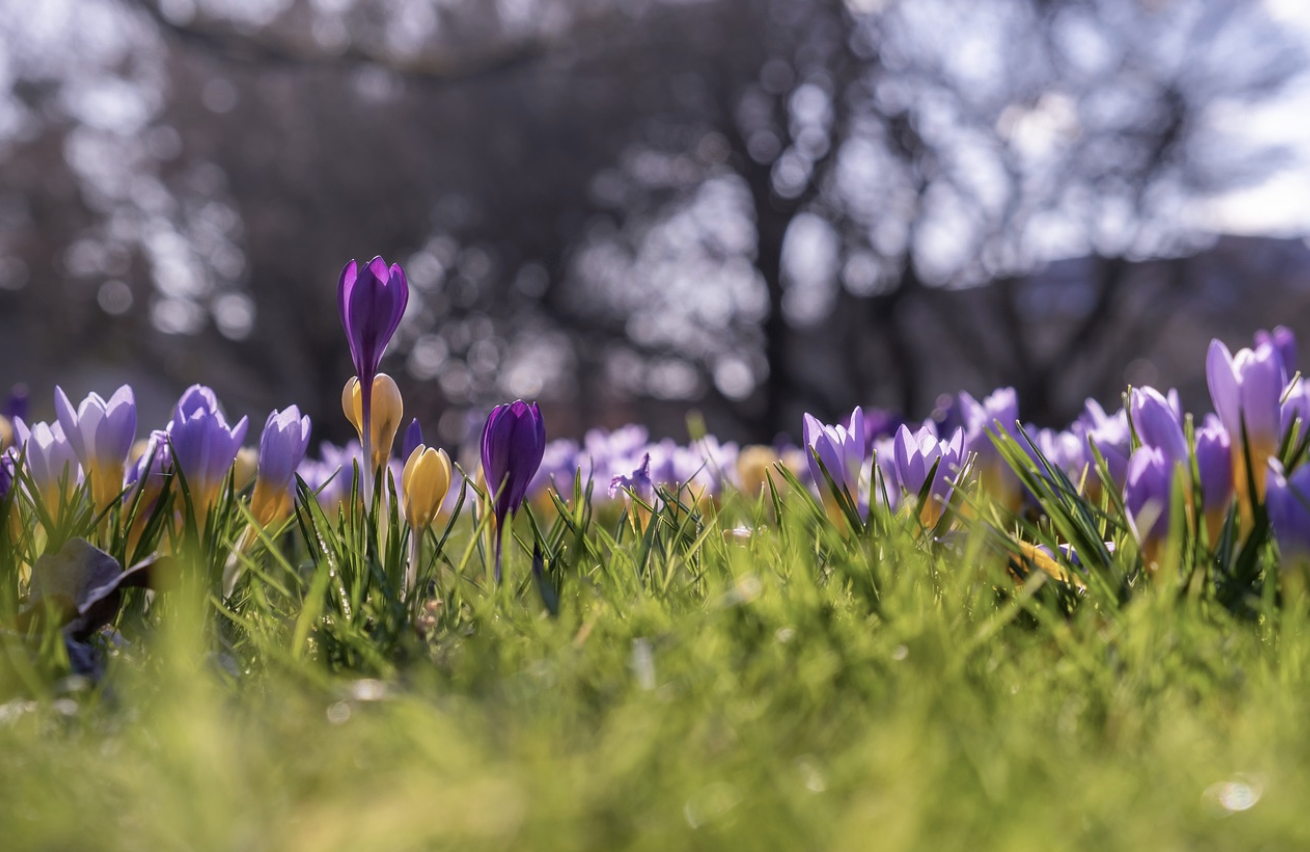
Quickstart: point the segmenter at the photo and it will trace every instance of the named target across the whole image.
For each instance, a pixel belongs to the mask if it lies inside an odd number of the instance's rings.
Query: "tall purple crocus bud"
[[[959,393],[959,409],[963,422],[965,454],[974,454],[981,487],[996,500],[1012,510],[1017,508],[1022,493],[1019,478],[1004,460],[993,441],[991,435],[1006,435],[1016,439],[1015,429],[1018,422],[1018,403],[1016,391],[1011,387],[996,390],[980,402],[965,392]]]
[[[1266,479],[1263,474],[1269,459],[1276,453],[1281,437],[1281,395],[1284,388],[1282,359],[1271,342],[1260,343],[1255,349],[1242,349],[1234,357],[1222,342],[1213,339],[1207,357],[1207,379],[1216,414],[1231,438],[1234,484],[1244,529],[1249,531],[1253,523],[1252,497],[1248,484],[1246,458],[1249,453],[1256,500],[1263,500]],[[1242,439],[1243,433],[1247,440],[1244,448]]]
[[[897,481],[910,500],[915,500],[922,491],[931,472],[933,477],[919,519],[924,526],[930,528],[936,526],[950,497],[965,456],[963,429],[957,428],[949,440],[941,440],[931,423],[927,423],[914,434],[904,425],[898,430],[893,442],[893,453]]]
[[[36,485],[46,509],[57,525],[60,508],[67,501],[70,494],[83,480],[83,473],[75,451],[59,423],[50,424],[40,422],[29,428],[21,418],[15,421],[17,446],[25,455],[27,469]]]
[[[202,525],[219,493],[225,479],[235,460],[247,430],[248,422],[244,417],[234,426],[228,426],[210,389],[193,386],[180,400],[173,419],[167,429],[174,464],[186,481],[196,518]]]
[[[837,492],[844,493],[862,515],[867,505],[867,500],[861,493],[860,478],[866,456],[864,413],[859,406],[852,410],[848,425],[827,426],[807,413],[803,419],[803,438],[807,453],[807,463],[813,481],[822,495],[826,489],[825,470]]]
[[[542,461],[546,444],[544,421],[536,403],[529,404],[517,399],[514,403],[495,406],[489,416],[483,431],[481,443],[481,458],[489,497],[492,501],[497,527],[495,536],[496,546],[495,579],[499,583],[501,575],[501,546],[505,516],[516,513],[524,498],[527,489]]]
[[[372,390],[382,357],[404,314],[409,296],[407,278],[398,263],[389,265],[380,257],[376,257],[361,269],[353,259],[343,269],[338,284],[338,306],[360,388]],[[360,432],[364,443],[365,459],[371,458],[372,394],[366,391],[362,395]],[[370,475],[365,478],[366,487],[372,479]]]
[[[292,506],[291,483],[296,470],[304,459],[310,435],[310,417],[301,415],[297,406],[293,405],[281,411],[274,410],[270,413],[261,436],[256,480],[251,499],[251,512],[262,526],[266,526],[289,515]]]
[[[124,384],[107,401],[95,393],[89,394],[75,410],[61,387],[56,387],[55,405],[59,423],[87,473],[97,510],[102,511],[119,497],[123,487],[124,469],[136,434],[137,414],[133,390]]]

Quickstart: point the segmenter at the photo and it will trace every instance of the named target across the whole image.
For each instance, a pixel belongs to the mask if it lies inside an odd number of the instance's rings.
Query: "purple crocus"
[[[638,498],[649,505],[653,504],[654,496],[654,485],[651,475],[651,454],[647,451],[643,456],[640,464],[627,475],[621,474],[614,475],[611,479],[608,492],[611,499],[617,498],[626,492],[630,492]]]
[[[1281,437],[1282,414],[1280,401],[1285,384],[1283,361],[1272,341],[1262,342],[1253,349],[1241,349],[1234,357],[1221,341],[1212,340],[1207,357],[1207,381],[1216,413],[1231,439],[1234,485],[1245,531],[1253,525],[1252,496],[1249,492],[1246,460],[1249,453],[1256,501],[1263,500],[1266,479],[1263,474],[1269,459],[1277,450]]]
[[[376,257],[361,268],[353,259],[343,269],[338,284],[338,304],[341,320],[346,333],[353,363],[361,388],[370,391],[384,353],[405,312],[409,294],[406,276],[398,263],[389,265],[380,257]],[[372,415],[371,392],[365,392],[362,400],[361,433],[365,446],[365,459],[369,458]]]
[[[1233,494],[1232,459],[1230,437],[1215,415],[1209,414],[1195,434],[1195,446],[1196,460],[1202,498],[1202,510],[1212,544],[1216,541]]]
[[[1133,452],[1128,463],[1123,498],[1130,522],[1143,545],[1151,546],[1168,531],[1172,480],[1177,463],[1168,457],[1164,451],[1154,447],[1143,445]]]
[[[846,425],[829,426],[807,413],[803,419],[803,438],[807,453],[807,461],[812,480],[822,494],[826,488],[825,471],[832,482],[832,487],[839,493],[843,493],[862,514],[867,503],[862,497],[859,480],[866,456],[864,413],[860,407],[855,407]]]
[[[290,487],[293,476],[303,460],[308,446],[311,425],[309,416],[302,416],[297,406],[293,405],[281,411],[273,410],[267,419],[260,441],[256,481],[251,500],[251,511],[260,524],[266,526],[289,513],[291,505]]]
[[[51,424],[40,422],[29,428],[21,418],[14,423],[17,440],[16,446],[25,454],[27,468],[38,489],[47,510],[56,521],[60,506],[65,502],[72,489],[82,482],[83,474],[76,452],[58,422]]]
[[[1130,414],[1133,426],[1140,441],[1144,445],[1160,450],[1168,460],[1176,464],[1187,464],[1189,455],[1175,392],[1168,399],[1154,388],[1133,388],[1130,399]]]
[[[1297,370],[1296,365],[1298,350],[1295,334],[1285,326],[1278,326],[1271,332],[1264,330],[1257,331],[1254,337],[1254,342],[1257,347],[1265,342],[1271,344],[1278,354],[1283,370],[1283,380],[1285,385],[1294,376]]]
[[[949,440],[941,440],[930,421],[913,433],[904,425],[898,430],[893,443],[893,455],[897,481],[911,500],[916,499],[928,481],[929,473],[933,476],[928,494],[920,513],[920,521],[926,527],[935,527],[951,494],[965,456],[963,428],[957,428]]]
[[[489,497],[493,500],[493,509],[497,523],[495,576],[498,583],[501,575],[501,543],[505,516],[516,513],[543,458],[546,442],[544,423],[537,404],[517,400],[513,403],[495,406],[488,418],[481,439],[481,459]]]
[[[413,418],[402,437],[402,444],[401,448],[400,459],[407,461],[418,446],[425,445],[424,437],[421,425],[417,418]]]
[[[137,422],[136,404],[132,389],[124,384],[107,401],[95,393],[89,394],[75,410],[62,388],[56,386],[55,405],[59,423],[88,475],[97,509],[102,510],[119,497],[123,486],[124,469],[135,437]]]
[[[193,386],[183,396],[167,429],[173,461],[187,484],[196,518],[202,522],[216,499],[244,438],[249,424],[244,416],[235,426],[229,426],[218,407],[212,391],[200,386]]]
[[[1310,465],[1302,465],[1288,477],[1276,462],[1269,466],[1266,501],[1269,521],[1283,559],[1287,562],[1310,560]]]
[[[975,455],[975,464],[982,488],[995,499],[1011,509],[1017,508],[1021,493],[1019,478],[1005,461],[992,439],[992,435],[1006,435],[1017,440],[1018,402],[1014,388],[1009,387],[996,390],[980,402],[966,392],[959,393],[959,411],[963,421],[965,454]]]

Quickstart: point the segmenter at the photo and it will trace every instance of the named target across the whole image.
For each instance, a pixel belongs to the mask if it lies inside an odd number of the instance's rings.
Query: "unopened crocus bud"
[[[496,520],[494,575],[497,583],[501,578],[503,529],[505,517],[516,513],[543,459],[546,443],[544,422],[537,404],[517,400],[510,404],[496,406],[490,414],[483,431],[481,443],[481,460],[488,493]]]
[[[526,490],[542,461],[546,443],[544,422],[536,403],[529,404],[519,400],[509,404],[495,406],[488,418],[481,441],[481,458],[489,494],[494,500],[494,509],[498,522],[502,522],[506,516],[516,512],[524,497]]]
[[[378,373],[373,380],[371,430],[367,444],[371,447],[373,473],[384,465],[390,457],[393,443],[403,417],[403,400],[395,381],[386,373]],[[361,442],[365,442],[362,392],[359,380],[353,377],[344,387],[342,400],[344,412],[360,436]]]
[[[957,428],[949,440],[940,440],[935,429],[929,422],[913,434],[905,425],[901,426],[893,440],[893,455],[897,481],[910,501],[914,501],[923,490],[931,473],[932,477],[927,496],[920,511],[920,520],[923,526],[930,528],[937,524],[949,500],[965,456],[963,429]]]
[[[411,453],[406,461],[402,475],[403,510],[407,522],[416,535],[420,535],[436,518],[451,484],[452,466],[446,451],[419,444]]]
[[[281,411],[274,410],[270,413],[261,436],[255,485],[251,500],[251,510],[258,522],[265,526],[288,516],[292,506],[291,485],[294,474],[304,459],[310,436],[310,420],[308,416],[302,416],[297,406],[293,405]]]
[[[136,405],[132,389],[124,384],[107,401],[95,393],[89,394],[75,410],[63,390],[56,386],[55,405],[60,425],[77,455],[90,481],[93,498],[98,511],[105,510],[122,492],[125,467],[135,436],[137,421]]]
[[[422,428],[418,418],[413,418],[403,434],[401,450],[399,457],[404,460],[408,460],[415,449],[420,445],[425,445]]]
[[[807,454],[807,463],[813,481],[827,502],[828,478],[838,494],[844,494],[861,513],[867,504],[859,482],[866,455],[863,409],[856,407],[852,412],[848,425],[827,426],[808,413],[803,416],[803,438]]]

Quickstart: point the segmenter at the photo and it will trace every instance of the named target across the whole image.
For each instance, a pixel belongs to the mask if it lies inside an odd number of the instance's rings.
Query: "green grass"
[[[560,586],[559,615],[551,617],[530,574],[531,524],[521,517],[506,557],[510,582],[498,590],[485,584],[485,561],[467,522],[454,527],[434,579],[443,604],[426,637],[413,630],[386,584],[402,546],[368,548],[356,569],[311,558],[295,521],[278,540],[282,559],[261,554],[231,602],[217,602],[205,582],[185,582],[159,594],[148,611],[134,591],[118,624],[124,638],[98,682],[63,675],[57,653],[20,678],[29,660],[11,639],[0,672],[0,848],[116,850],[695,849],[1115,849],[1300,849],[1310,847],[1309,626],[1304,601],[1252,600],[1239,619],[1211,596],[1180,594],[1177,584],[1139,577],[1127,606],[1090,590],[1079,598],[1042,574],[1019,586],[982,533],[933,547],[903,518],[883,518],[877,531],[850,537],[794,498],[777,524],[769,501],[747,507],[734,498],[718,511],[666,510],[644,537],[613,515],[542,523],[549,573]],[[365,612],[333,609],[348,589],[347,574],[364,584]],[[740,525],[759,527],[748,539],[723,534]]]

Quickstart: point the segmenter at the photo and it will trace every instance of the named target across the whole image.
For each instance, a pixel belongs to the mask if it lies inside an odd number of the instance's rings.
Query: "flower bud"
[[[386,373],[380,373],[373,379],[371,400],[372,412],[371,428],[372,462],[373,471],[383,466],[390,456],[392,446],[403,416],[403,401],[396,382]],[[362,396],[358,377],[351,377],[343,390],[342,404],[345,415],[355,428],[362,442],[364,437],[363,427]]]
[[[401,483],[404,515],[411,528],[416,534],[430,525],[435,518],[449,489],[451,480],[451,463],[446,451],[419,444],[411,453],[404,467]]]

